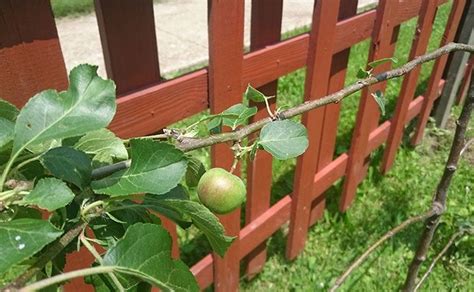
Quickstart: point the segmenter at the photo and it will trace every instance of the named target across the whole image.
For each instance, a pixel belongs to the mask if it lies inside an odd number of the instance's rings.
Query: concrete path
[[[164,0],[154,5],[155,22],[161,72],[164,74],[199,63],[206,62],[208,57],[207,16],[207,1],[201,0]],[[56,20],[62,50],[68,71],[78,64],[87,63],[99,65],[99,74],[106,77],[105,68],[96,17],[94,13],[88,15],[72,18],[67,17]],[[314,0],[284,0],[282,32],[286,32],[302,26],[310,25]],[[250,0],[245,0],[245,45],[249,45],[250,9]],[[376,0],[359,0],[359,8],[378,1]]]

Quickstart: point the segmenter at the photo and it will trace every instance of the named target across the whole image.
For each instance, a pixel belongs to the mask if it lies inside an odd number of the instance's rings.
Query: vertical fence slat
[[[108,77],[114,80],[117,86],[117,93],[120,94],[148,85],[159,82],[160,76],[153,10],[153,0],[95,0],[96,13],[98,22],[103,51]]]
[[[45,89],[54,88],[60,90],[66,89],[68,83],[66,71],[51,7],[49,1],[39,0],[28,1],[24,0],[1,0],[0,5],[0,90],[1,97],[20,107],[24,105],[28,99],[38,92]]]
[[[244,1],[230,1],[208,0],[209,10],[209,92],[211,113],[217,113],[221,112],[230,106],[241,101],[242,97],[242,79],[243,43]],[[216,291],[234,291],[238,289],[240,264],[239,255],[239,241],[237,238],[222,259],[214,253],[214,286]],[[228,145],[219,144],[212,147],[211,160],[214,167],[230,168],[233,160],[233,154]],[[228,235],[238,236],[240,228],[240,209],[226,215],[219,217],[224,226]]]
[[[377,127],[380,114],[377,104],[370,94],[378,90],[383,92],[386,86],[386,82],[381,82],[362,90],[356,122],[355,128],[354,128],[346,173],[340,204],[340,210],[345,211],[354,199],[358,184],[366,174],[368,164],[366,160],[367,156],[366,151],[370,132]],[[371,44],[369,55],[369,62],[388,57],[392,57],[395,47],[395,41],[398,36],[399,26],[394,28],[391,24],[391,14],[397,8],[398,0],[381,0],[377,9],[377,14]],[[375,68],[372,74],[377,74],[385,71],[390,68],[390,63],[386,63]]]
[[[423,136],[426,125],[433,106],[436,95],[439,95],[438,89],[437,85],[441,79],[443,71],[448,59],[448,55],[444,55],[436,60],[430,79],[427,92],[423,101],[422,107],[415,130],[415,132],[411,140],[411,144],[415,145],[419,144]],[[466,0],[455,0],[446,26],[440,46],[444,46],[453,40],[465,6]]]
[[[330,104],[325,107],[323,129],[320,145],[320,153],[318,161],[318,171],[322,169],[330,163],[333,159],[336,141],[336,140],[340,109],[341,104]],[[327,94],[333,93],[343,88],[345,80],[350,51],[350,48],[334,54],[332,57],[331,71],[329,79],[329,86]],[[341,21],[357,14],[358,0],[351,0],[349,1],[345,1],[344,4],[339,7],[339,12],[338,21]],[[325,198],[323,193],[320,199],[312,202],[310,221],[310,225],[313,225],[323,214],[325,206]]]
[[[294,182],[294,189],[292,199],[292,206],[288,239],[286,254],[287,258],[293,259],[303,250],[305,243],[308,229],[311,206],[311,195],[314,190],[314,178],[318,165],[319,149],[323,122],[324,108],[319,108],[303,115],[302,121],[308,130],[309,146],[306,152],[298,158]],[[305,100],[312,100],[325,96],[328,90],[328,83],[330,72],[334,38],[336,29],[340,1],[323,0],[319,1],[315,1],[308,53],[307,70],[305,85]]]
[[[409,105],[413,99],[421,69],[421,65],[416,68],[405,75],[400,92],[395,112],[393,117],[387,142],[381,166],[381,172],[386,173],[391,167],[395,159],[398,148],[400,146],[405,125],[405,121]],[[432,30],[433,23],[436,15],[437,5],[434,1],[424,0],[420,10],[420,14],[415,32],[415,38],[413,42],[409,57],[408,59],[411,60],[425,53],[428,45]]]
[[[270,196],[272,180],[272,156],[265,151],[259,150],[254,161],[248,161],[247,172],[247,185],[246,224],[248,224],[267,210],[270,205]],[[253,0],[251,8],[251,40],[250,47],[251,51],[263,48],[268,45],[274,44],[280,40],[281,31],[283,0]],[[266,260],[266,243],[265,241],[247,256],[246,273],[250,279],[261,271]],[[270,107],[275,110],[278,81],[276,80],[262,86],[258,89],[268,96],[276,96],[271,100]],[[258,110],[257,114],[253,117],[250,122],[259,120],[268,116],[265,105],[261,103],[254,103],[250,102],[250,106],[257,106]]]

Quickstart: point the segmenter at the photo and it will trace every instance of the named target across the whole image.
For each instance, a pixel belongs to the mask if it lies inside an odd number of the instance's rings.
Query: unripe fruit
[[[231,212],[240,206],[246,200],[246,187],[240,178],[232,174],[221,168],[212,168],[202,175],[197,186],[197,193],[201,202],[214,213],[221,214],[226,214]]]

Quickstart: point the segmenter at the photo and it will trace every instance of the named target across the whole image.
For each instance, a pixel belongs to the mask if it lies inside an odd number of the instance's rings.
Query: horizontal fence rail
[[[369,61],[393,56],[400,25],[417,16],[418,25],[410,54],[411,59],[426,52],[437,8],[449,0],[380,0],[377,8],[357,14],[357,0],[315,0],[310,32],[281,41],[283,0],[253,0],[251,7],[251,34],[250,51],[244,54],[244,0],[208,0],[209,67],[168,80],[161,78],[159,60],[159,45],[156,40],[152,0],[94,0],[107,74],[117,83],[117,114],[110,127],[118,135],[125,138],[155,133],[176,122],[209,109],[211,113],[221,112],[231,105],[242,102],[242,94],[248,84],[276,97],[270,105],[274,109],[280,97],[277,91],[278,78],[306,67],[304,100],[313,100],[342,89],[345,81],[351,47],[370,38]],[[270,199],[272,176],[272,157],[263,152],[247,164],[247,196],[245,224],[240,225],[241,210],[219,217],[229,235],[239,236],[224,258],[209,253],[190,268],[202,289],[214,284],[215,291],[236,291],[239,286],[241,260],[245,262],[245,274],[250,278],[262,270],[266,260],[266,241],[285,224],[290,223],[286,256],[291,260],[303,251],[308,230],[322,215],[325,207],[325,192],[340,179],[344,179],[340,210],[345,211],[354,200],[357,187],[366,175],[370,154],[387,141],[381,172],[386,173],[393,163],[406,125],[417,118],[416,134],[411,142],[418,143],[434,102],[444,86],[442,75],[448,56],[444,56],[435,63],[426,93],[414,98],[420,70],[416,69],[404,77],[393,118],[380,124],[379,111],[371,96],[372,92],[385,89],[386,83],[377,84],[363,90],[351,145],[349,151],[334,157],[341,104],[332,104],[303,115],[302,120],[308,129],[310,143],[309,150],[298,158],[293,192],[272,205]],[[63,89],[67,87],[67,75],[50,4],[48,0],[0,0],[0,65],[0,96],[21,107],[36,92],[49,88]],[[466,0],[454,0],[441,46],[454,37]],[[232,163],[233,155],[227,145],[214,145],[211,150],[211,165],[228,168]],[[66,270],[89,266],[95,259],[84,250],[68,256]],[[173,237],[173,256],[178,258],[180,253],[175,223],[162,217],[164,226]],[[66,285],[66,290],[91,290],[80,279]],[[265,108],[257,104],[259,110],[253,121],[267,116]],[[379,73],[390,68],[388,63],[376,69]]]

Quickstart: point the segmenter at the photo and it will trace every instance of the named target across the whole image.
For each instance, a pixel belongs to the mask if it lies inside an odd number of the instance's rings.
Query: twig
[[[103,265],[103,260],[99,253],[96,250],[92,244],[90,244],[84,233],[84,229],[80,234],[79,238],[82,243],[94,257],[100,265]],[[122,285],[116,276],[113,272],[108,272],[107,275],[111,278],[117,289],[121,292],[125,291],[124,287]]]
[[[34,283],[23,288],[18,291],[23,292],[28,292],[37,291],[46,287],[69,280],[74,278],[97,274],[106,273],[110,273],[114,271],[116,267],[112,266],[99,266],[95,267],[77,270],[57,275]]]
[[[346,97],[364,88],[377,83],[402,76],[414,69],[419,65],[433,60],[443,55],[456,51],[464,51],[474,53],[474,45],[470,45],[458,43],[450,43],[430,53],[417,57],[409,62],[398,68],[358,81],[339,91],[316,100],[308,101],[279,113],[275,117],[281,120],[290,118],[329,104],[340,102]],[[238,141],[259,130],[265,125],[274,120],[270,117],[259,120],[235,131],[217,134],[202,138],[183,137],[180,141],[177,141],[176,146],[184,152],[186,152],[220,143],[232,141]],[[97,179],[111,174],[116,171],[129,167],[130,163],[124,162],[96,169],[93,173],[93,179]]]
[[[6,287],[4,291],[15,291],[24,285],[27,281],[44,268],[44,267],[49,261],[53,259],[71,242],[80,234],[87,224],[81,221],[66,233],[62,237],[47,248],[46,250],[31,267]]]
[[[467,99],[464,105],[460,116],[458,120],[454,137],[447,163],[446,164],[443,175],[438,185],[434,198],[434,203],[440,206],[443,211],[445,210],[448,189],[452,178],[456,170],[460,155],[464,145],[465,135],[473,108],[474,108],[474,78],[472,78]],[[443,212],[436,214],[426,220],[426,227],[421,235],[419,245],[408,271],[403,291],[413,291],[415,286],[419,268],[426,258],[427,253],[432,241],[434,233],[438,225],[441,216]]]
[[[474,143],[474,138],[472,139],[471,139],[467,142],[466,143],[462,149],[460,153],[460,156],[462,156],[466,150],[470,147],[470,145]]]
[[[427,212],[423,214],[412,217],[406,220],[399,225],[392,229],[386,233],[373,244],[360,256],[351,264],[341,276],[337,279],[332,287],[329,291],[333,292],[337,290],[344,282],[355,269],[360,266],[373,251],[383,243],[404,229],[412,224],[425,220],[433,215],[437,211],[434,209],[432,209]]]
[[[439,260],[439,259],[443,257],[444,255],[455,241],[458,237],[462,237],[465,234],[466,230],[462,230],[458,232],[454,233],[446,245],[437,256],[436,256],[428,269],[417,284],[414,289],[414,291],[416,291],[420,288],[422,284],[426,279],[432,271],[434,267]]]

